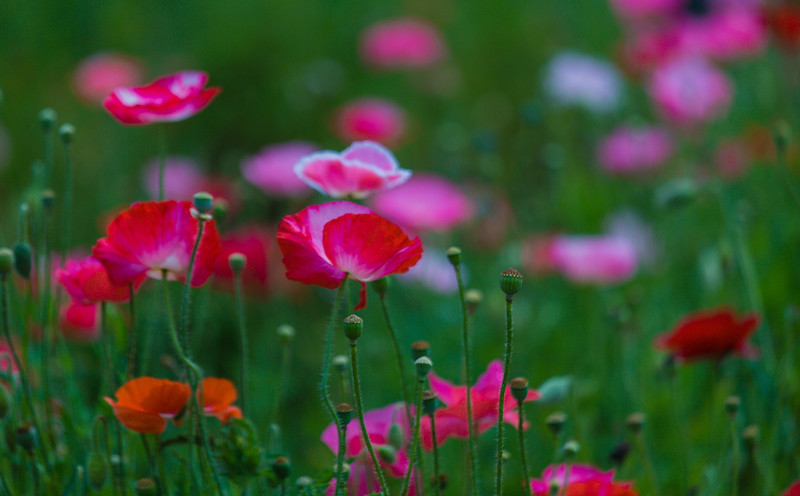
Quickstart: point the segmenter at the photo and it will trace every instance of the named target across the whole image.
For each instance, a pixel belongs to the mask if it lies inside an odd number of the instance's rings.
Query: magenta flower
[[[256,155],[246,158],[241,165],[242,176],[249,182],[269,195],[284,197],[289,197],[305,195],[311,191],[309,187],[294,171],[295,165],[302,159],[318,150],[316,146],[310,143],[299,141],[271,145],[264,148]]]
[[[155,122],[171,122],[183,120],[201,111],[221,92],[220,88],[203,89],[209,77],[206,73],[194,71],[185,71],[160,78],[145,87],[118,87],[104,99],[103,106],[120,123],[128,125],[143,125]]]
[[[426,249],[420,261],[406,273],[397,275],[398,280],[408,283],[419,283],[436,292],[444,294],[453,293],[458,290],[458,283],[456,275],[450,262],[443,251]],[[468,278],[464,274],[465,284]]]
[[[464,439],[469,437],[467,415],[466,386],[456,386],[432,373],[429,374],[430,388],[445,406],[435,412],[437,442],[440,446],[451,437]],[[499,393],[503,374],[502,361],[494,360],[488,366],[486,372],[479,377],[471,390],[472,414],[477,433],[485,432],[496,424],[499,413]],[[506,389],[504,401],[504,421],[516,427],[519,420],[516,400],[512,397],[510,389]],[[427,416],[422,419],[421,428],[421,436],[423,447],[430,451],[433,447],[430,420]],[[539,398],[539,393],[532,389],[524,401],[533,401]],[[523,428],[527,429],[527,422]]]
[[[471,219],[475,213],[475,205],[455,184],[440,176],[427,173],[416,175],[406,183],[389,191],[380,192],[371,199],[370,205],[378,212],[411,232],[440,231],[445,233],[458,225]]]
[[[593,466],[585,464],[570,464],[568,475],[566,465],[562,464],[554,466],[549,466],[543,471],[541,479],[532,479],[530,483],[533,494],[537,496],[546,496],[550,494],[550,487],[554,483],[560,487],[564,484],[565,474],[567,477],[567,485],[563,495],[568,496],[637,496],[638,492],[632,488],[632,482],[613,482],[614,470],[605,472]]]
[[[632,174],[653,170],[664,164],[671,154],[673,147],[672,140],[667,132],[661,128],[653,127],[635,128],[623,126],[615,130],[600,143],[597,152],[597,160],[605,170],[609,172],[623,174]]]
[[[83,304],[74,300],[62,304],[59,313],[59,329],[65,338],[72,341],[87,343],[96,342],[100,337],[101,332],[99,318],[100,309],[98,303]]]
[[[727,76],[704,59],[696,58],[683,58],[669,62],[655,70],[649,84],[649,93],[659,111],[669,120],[681,125],[700,124],[723,116],[727,113],[732,97],[732,86]]]
[[[215,273],[215,282],[227,289],[233,289],[233,273],[230,267],[228,257],[234,253],[243,254],[246,258],[246,265],[242,275],[242,279],[246,296],[263,296],[267,294],[268,272],[268,257],[271,235],[266,229],[260,226],[247,226],[234,232],[225,234],[221,240],[221,249],[216,262]]]
[[[58,269],[55,274],[58,282],[62,284],[74,301],[83,305],[89,305],[100,302],[127,302],[130,298],[129,285],[115,285],[110,281],[108,273],[102,263],[94,257],[90,256],[78,261],[74,260],[67,260],[64,269]],[[134,289],[138,288],[142,281],[134,283]]]
[[[400,142],[406,131],[406,117],[402,109],[390,101],[378,98],[366,98],[352,101],[339,108],[336,113],[334,120],[334,130],[337,136],[344,141],[349,142],[363,140],[375,141],[388,146],[395,145]]]
[[[83,60],[76,69],[73,78],[73,86],[76,94],[88,103],[99,104],[116,88],[132,86],[141,82],[143,72],[140,62],[128,56],[111,53],[98,53]]]
[[[191,200],[194,194],[200,191],[204,191],[206,180],[205,176],[200,167],[193,159],[186,157],[170,156],[166,159],[164,171],[164,195],[166,199],[185,200]],[[145,190],[151,198],[156,198],[158,194],[159,182],[159,159],[155,158],[145,165],[143,179]]]
[[[277,243],[282,253],[288,279],[333,289],[338,287],[347,276],[362,282],[361,299],[355,310],[362,308],[366,305],[366,283],[392,274],[406,272],[421,258],[423,250],[419,238],[410,239],[400,228],[365,207],[344,201],[309,206],[297,214],[284,217],[280,224],[277,236]]]
[[[423,68],[435,65],[444,58],[446,51],[439,32],[427,22],[415,19],[407,18],[380,22],[367,29],[361,37],[360,48],[361,57],[368,64],[377,68],[385,69],[402,68]]]
[[[720,60],[733,60],[741,57],[758,55],[765,50],[768,40],[768,33],[760,11],[754,6],[733,6],[725,8],[719,8],[704,16],[688,17],[676,25],[681,53],[685,55],[698,55]]]
[[[375,192],[395,187],[405,182],[411,175],[411,171],[400,168],[393,154],[381,145],[370,141],[355,142],[342,152],[325,151],[314,153],[304,158],[296,164],[294,170],[297,176],[317,191],[335,198],[363,198]]]
[[[600,236],[557,236],[551,239],[547,247],[549,261],[552,267],[561,272],[569,279],[579,283],[602,284],[613,284],[630,279],[637,269],[638,261],[636,246],[631,240],[625,237],[609,235]]]

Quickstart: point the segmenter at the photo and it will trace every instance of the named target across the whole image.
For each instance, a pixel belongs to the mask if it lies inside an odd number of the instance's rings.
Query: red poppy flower
[[[800,496],[800,480],[797,480],[780,495],[782,496]]]
[[[99,323],[99,307],[98,303],[84,304],[73,300],[62,305],[59,312],[59,328],[64,337],[73,341],[85,343],[89,343],[97,341],[100,337],[101,329]]]
[[[228,422],[231,418],[242,418],[242,413],[240,408],[231,404],[236,401],[238,394],[234,385],[230,380],[221,378],[213,378],[209,377],[202,380],[202,392],[200,396],[200,400],[204,414],[216,417],[224,424]]]
[[[800,44],[800,8],[794,4],[790,3],[781,3],[769,7],[765,7],[763,15],[768,26],[780,44],[787,50],[797,49]]]
[[[225,235],[221,241],[221,250],[216,262],[215,275],[215,282],[227,288],[231,288],[233,281],[233,273],[229,265],[228,256],[234,253],[242,253],[246,259],[246,265],[242,276],[244,285],[247,289],[246,293],[250,295],[255,294],[264,295],[267,289],[268,271],[268,254],[271,235],[263,228],[256,225]]]
[[[707,358],[721,358],[730,353],[735,352],[746,357],[754,358],[758,351],[751,345],[747,341],[760,324],[760,316],[754,313],[745,314],[741,319],[736,315],[734,310],[728,307],[721,307],[716,309],[695,312],[687,315],[676,324],[672,330],[657,337],[655,343],[655,347],[669,351],[682,361],[697,360]]]
[[[308,206],[297,214],[285,217],[280,224],[277,237],[288,279],[333,289],[339,286],[347,276],[362,282],[361,299],[355,310],[363,308],[366,303],[366,283],[396,273],[406,272],[421,258],[423,250],[421,242],[418,237],[411,239],[398,227],[365,207],[344,201]]]
[[[160,78],[145,87],[121,87],[114,90],[103,102],[105,109],[120,123],[128,125],[143,125],[155,122],[170,122],[183,120],[201,111],[214,98],[221,92],[220,88],[203,89],[209,77],[206,73],[195,71],[185,71]]]
[[[143,280],[147,276],[161,280],[163,270],[167,270],[167,279],[183,281],[186,277],[193,247],[200,223],[192,214],[192,203],[171,200],[160,202],[141,202],[122,212],[107,225],[108,236],[99,240],[93,249],[93,254],[105,267],[112,283],[120,285]],[[213,221],[207,221],[198,249],[191,281],[192,286],[201,286],[214,271],[216,258],[220,249],[219,237]]]
[[[160,434],[166,429],[167,419],[175,418],[182,412],[191,394],[190,387],[179,382],[149,377],[140,377],[127,382],[116,391],[117,402],[105,396],[105,400],[112,408],[115,415],[122,425],[134,432]]]
[[[114,285],[110,280],[105,268],[99,260],[90,256],[79,261],[67,260],[65,268],[56,270],[56,279],[63,285],[74,301],[84,305],[88,305],[99,302],[124,302],[130,299],[129,289],[128,285]],[[135,289],[141,284],[142,280],[135,282]]]

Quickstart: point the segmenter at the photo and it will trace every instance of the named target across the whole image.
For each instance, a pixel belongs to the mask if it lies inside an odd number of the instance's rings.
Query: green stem
[[[387,484],[383,473],[369,437],[363,414],[363,404],[361,396],[360,381],[358,372],[357,349],[357,344],[356,340],[351,340],[350,345],[352,380],[354,394],[359,422],[363,441],[371,458],[375,471],[378,477],[382,493],[382,496],[389,496]],[[413,458],[413,451],[410,456]]]
[[[171,493],[169,489],[164,465],[162,449],[159,445],[157,437],[156,438],[156,448],[155,448],[157,460],[159,477],[160,477],[163,491],[165,496],[169,496]]]
[[[506,296],[506,321],[505,344],[504,362],[503,375],[499,395],[498,409],[497,432],[496,474],[496,496],[502,496],[502,478],[503,458],[504,430],[504,412],[505,396],[507,385],[512,352],[513,325],[512,312],[512,304],[513,298],[510,296]]]
[[[238,327],[239,329],[241,355],[240,362],[240,391],[239,398],[242,411],[244,416],[247,417],[248,410],[246,400],[248,396],[247,392],[248,390],[249,350],[245,316],[243,305],[242,272],[241,269],[233,271],[234,277],[234,292]]]
[[[147,439],[146,434],[140,432],[140,438],[147,458],[150,466],[152,477],[156,480],[159,494],[166,494],[166,491],[164,490],[162,478],[158,470],[157,464],[155,458],[149,445]]]
[[[422,405],[422,392],[424,388],[425,380],[425,376],[419,375],[416,391],[415,406],[416,404],[413,442],[409,451],[409,464],[402,487],[401,496],[407,496],[410,486],[410,479],[411,475],[414,470],[414,465],[417,460],[418,452],[421,421],[423,416]]]
[[[403,400],[406,405],[410,405],[408,394],[408,387],[406,379],[406,370],[404,365],[405,361],[402,354],[394,329],[391,323],[385,299],[385,293],[380,293],[379,298],[381,303],[382,313],[394,347],[397,360],[399,373],[401,381],[401,385]],[[406,408],[406,413],[407,425],[412,425],[410,409]]]
[[[430,414],[431,429],[432,443],[433,457],[434,469],[434,495],[439,496],[440,490],[439,460],[438,453],[438,446],[436,434],[435,414]]]
[[[180,321],[180,333],[182,340],[182,349],[187,358],[191,358],[191,344],[189,328],[189,317],[190,295],[191,282],[198,249],[204,232],[205,219],[204,214],[200,214],[198,220],[198,230],[191,254],[184,285],[181,302]]]
[[[137,348],[136,322],[135,313],[134,290],[134,285],[132,281],[129,285],[129,311],[130,319],[128,359],[126,376],[126,380],[130,380],[136,372]]]
[[[659,496],[659,488],[654,468],[647,449],[644,442],[642,433],[640,432],[635,435],[636,442],[641,455],[643,464],[654,496]]]
[[[65,166],[63,215],[62,226],[61,225],[63,236],[61,254],[61,265],[63,266],[66,261],[66,254],[71,242],[71,217],[72,201],[73,179],[71,152],[70,144],[64,143],[64,150]]]
[[[473,496],[478,496],[478,478],[476,436],[472,411],[471,392],[470,357],[468,314],[464,297],[464,289],[460,263],[454,266],[457,278],[459,293],[459,297],[462,308],[463,324],[462,335],[464,355],[464,372],[466,383],[466,398],[467,418],[469,434],[469,445],[470,467],[471,471],[470,478],[472,485],[472,492]]]
[[[785,147],[778,147],[777,154],[778,168],[783,176],[782,182],[788,193],[797,206],[800,206],[800,195],[794,186],[791,174],[786,158],[786,151]]]
[[[346,443],[347,423],[341,423],[337,421],[338,445],[336,468],[336,477],[337,481],[336,486],[336,496],[340,496],[344,495],[346,491],[344,474],[344,470],[343,470],[346,447]]]
[[[520,449],[520,454],[525,488],[528,495],[533,496],[532,487],[531,487],[526,458],[526,453],[523,426],[524,428],[524,415],[523,404],[522,400],[517,402],[518,410],[518,424],[517,426]]]
[[[738,496],[738,491],[739,467],[740,451],[739,438],[736,427],[735,416],[731,416],[731,425],[732,447],[733,454],[732,487],[732,491],[731,496]]]
[[[166,124],[164,124],[159,126],[159,145],[160,149],[159,152],[159,164],[158,187],[158,201],[163,201],[165,196],[165,181],[164,181],[167,151]]]
[[[333,328],[337,317],[339,303],[345,287],[345,283],[346,279],[344,279],[338,288],[331,311],[331,315],[325,341],[321,382],[320,383],[320,390],[324,404],[334,424],[338,422],[334,406],[328,388],[328,377],[330,365],[330,356],[331,352]]]
[[[50,248],[48,239],[49,221],[48,208],[44,207],[43,212],[42,240],[44,259],[44,271],[43,275],[44,285],[44,291],[42,297],[42,310],[41,321],[43,334],[41,352],[41,359],[42,389],[44,395],[45,425],[46,431],[40,431],[42,439],[50,440],[53,413],[52,411],[50,371],[51,359],[50,345],[52,341],[52,328],[50,318],[52,301],[51,284],[52,265]]]

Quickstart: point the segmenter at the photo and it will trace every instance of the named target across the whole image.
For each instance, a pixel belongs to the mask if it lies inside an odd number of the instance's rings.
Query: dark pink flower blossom
[[[130,87],[141,82],[143,75],[143,70],[140,62],[131,57],[113,53],[99,53],[82,60],[73,76],[73,86],[77,95],[89,103],[99,104],[114,90],[119,87]]]
[[[439,33],[431,24],[421,20],[407,18],[380,22],[371,26],[363,33],[360,43],[360,51],[362,59],[368,64],[377,68],[386,69],[401,68],[423,68],[432,66],[440,62],[444,58],[446,50]]]
[[[368,208],[345,201],[339,201],[318,205],[309,206],[297,214],[284,217],[280,224],[277,236],[277,243],[282,253],[288,279],[333,289],[339,286],[347,276],[362,282],[361,300],[355,309],[363,308],[366,303],[366,283],[392,274],[406,272],[421,258],[423,250],[419,238],[410,239],[400,228],[376,214]]]
[[[636,271],[638,264],[637,250],[634,242],[625,237],[610,235],[598,236],[557,236],[551,239],[547,246],[547,255],[551,266],[562,273],[566,277],[574,282],[596,284],[613,284],[630,279]]]
[[[128,125],[143,125],[155,122],[171,122],[184,120],[202,110],[221,92],[220,88],[203,89],[209,77],[206,73],[195,71],[184,71],[157,79],[149,85],[140,87],[118,87],[102,102],[104,107],[120,123]]]
[[[684,58],[668,62],[654,71],[649,84],[649,93],[659,111],[669,120],[681,125],[701,124],[723,116],[727,113],[732,97],[732,86],[727,76],[704,59],[696,58]]]
[[[85,305],[89,305],[100,302],[127,302],[130,298],[129,285],[116,285],[111,282],[108,274],[102,263],[94,257],[90,256],[79,260],[67,260],[64,269],[56,269],[56,279],[62,284],[74,301]],[[134,290],[143,282],[139,280],[134,283]]]
[[[634,128],[622,125],[601,141],[597,151],[597,158],[603,169],[609,172],[623,174],[632,174],[648,171],[659,167],[665,163],[672,153],[673,145],[672,140],[667,132],[661,128],[653,127]]]
[[[311,191],[309,187],[295,172],[294,167],[302,159],[318,150],[316,146],[310,143],[298,141],[266,146],[257,155],[246,158],[241,165],[242,174],[246,180],[266,193],[273,196],[288,197],[305,195]]]
[[[233,288],[233,273],[230,267],[228,257],[234,253],[242,253],[246,259],[246,265],[242,275],[246,295],[256,295],[263,296],[267,293],[268,271],[268,255],[271,235],[265,228],[258,226],[249,226],[223,236],[221,240],[221,249],[216,262],[215,281],[227,288]]]
[[[400,168],[393,154],[380,144],[370,141],[354,142],[342,152],[324,151],[314,153],[304,158],[295,165],[295,173],[310,186],[320,192],[335,198],[362,198],[376,192],[395,187],[405,182],[411,175],[411,171]]]
[[[403,137],[406,131],[406,117],[404,111],[395,104],[387,100],[378,98],[366,98],[352,101],[339,108],[336,112],[334,120],[334,131],[339,138],[347,142],[366,140],[378,142],[387,146],[397,145]]]
[[[377,212],[412,232],[438,231],[445,232],[472,218],[475,212],[474,204],[455,184],[440,176],[428,173],[417,174],[404,184],[391,190],[379,193],[370,200],[370,204]]]
[[[537,496],[546,496],[551,494],[550,490],[552,483],[562,487],[566,476],[567,481],[566,490],[558,492],[567,496],[637,496],[638,492],[633,489],[631,482],[613,482],[614,470],[605,472],[591,465],[577,463],[569,465],[569,473],[565,464],[549,466],[544,470],[540,479],[532,479],[530,483],[533,494]]]
[[[67,303],[62,304],[59,314],[59,328],[66,339],[73,341],[85,343],[89,343],[97,341],[100,337],[101,332],[99,318],[100,307],[97,303],[84,304],[76,301],[72,301]]]

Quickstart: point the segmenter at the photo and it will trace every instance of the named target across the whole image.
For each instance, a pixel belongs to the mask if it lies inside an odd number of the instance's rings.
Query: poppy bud
[[[31,455],[38,445],[38,433],[34,426],[30,424],[26,424],[16,429],[16,442],[19,446]]]
[[[289,476],[291,468],[291,464],[288,458],[283,456],[279,456],[274,460],[272,464],[272,468],[273,472],[280,481],[285,480]]]
[[[214,220],[220,225],[227,217],[228,211],[228,203],[223,199],[219,198],[214,201],[214,205],[211,213]]]
[[[468,312],[473,315],[477,308],[483,299],[483,295],[481,291],[476,289],[470,289],[465,292],[464,297]]]
[[[212,195],[206,192],[199,192],[194,195],[193,200],[194,208],[202,214],[207,214],[213,207],[213,199]]]
[[[56,195],[54,191],[49,189],[45,189],[47,190],[42,191],[41,198],[42,205],[45,210],[50,210],[54,207]]]
[[[87,459],[87,466],[88,482],[94,491],[100,491],[103,487],[107,479],[108,469],[105,457],[95,452],[90,452]]]
[[[39,122],[42,128],[43,132],[47,133],[53,128],[57,119],[57,113],[51,108],[45,108],[39,112],[38,116]]]
[[[454,246],[447,249],[446,251],[446,255],[451,264],[455,267],[459,266],[461,262],[461,253],[462,253],[460,248]]]
[[[277,332],[279,338],[282,343],[287,344],[292,340],[295,334],[295,329],[291,325],[283,324],[278,327]]]
[[[243,271],[246,266],[247,260],[245,255],[237,252],[238,253],[231,253],[228,257],[228,262],[231,269],[234,274],[239,274]]]
[[[144,478],[136,481],[135,485],[135,489],[137,496],[154,496],[158,495],[158,490],[156,482],[150,478]]]
[[[303,491],[307,488],[309,488],[314,485],[314,480],[308,476],[301,476],[296,479],[295,484],[298,490]]]
[[[433,365],[431,360],[427,357],[421,357],[414,361],[417,375],[420,379],[424,378],[430,371]]]
[[[626,420],[626,424],[630,431],[635,435],[641,432],[642,428],[646,421],[646,415],[641,412],[634,412],[628,416]]]
[[[346,356],[342,355],[337,355],[332,358],[332,366],[337,372],[342,374],[346,372],[348,364],[348,360]]]
[[[14,262],[14,268],[20,276],[26,279],[30,278],[32,267],[32,250],[30,245],[25,242],[18,242],[13,246]]]
[[[383,296],[388,288],[390,283],[389,277],[388,276],[376,280],[372,282],[372,286],[379,295]]]
[[[390,427],[388,435],[388,442],[391,446],[397,450],[401,449],[405,441],[405,436],[399,424],[393,422]]]
[[[363,319],[354,314],[344,319],[344,332],[346,337],[352,341],[357,340],[361,336],[363,329]]]
[[[567,418],[566,414],[562,412],[554,412],[546,417],[545,422],[548,428],[554,436],[558,436],[562,430]]]
[[[59,127],[59,136],[63,144],[67,146],[71,144],[73,140],[75,132],[75,128],[72,124],[66,123]]]
[[[501,273],[500,278],[500,287],[509,299],[511,297],[519,291],[521,287],[523,278],[521,273],[517,270],[513,268],[509,268]]]
[[[424,340],[420,340],[412,343],[411,346],[411,350],[413,359],[416,360],[422,357],[430,355],[429,354],[430,343]]]
[[[725,409],[731,417],[735,417],[738,412],[740,406],[741,400],[740,396],[729,396],[725,401]]]
[[[377,445],[376,449],[378,456],[381,460],[388,464],[394,464],[397,460],[397,450],[393,447],[389,445]]]
[[[11,271],[14,264],[14,254],[11,249],[5,248],[0,248],[0,276],[6,277]]]
[[[429,415],[433,415],[438,406],[438,400],[435,394],[430,390],[424,391],[422,396],[423,402],[423,410],[425,414]]]
[[[343,427],[347,426],[351,420],[353,416],[353,407],[346,403],[341,403],[335,407],[337,417],[339,425]]]
[[[512,396],[519,402],[523,402],[527,397],[529,389],[528,381],[524,378],[518,377],[511,380],[510,383]]]
[[[574,440],[570,440],[565,443],[562,450],[563,450],[564,458],[568,460],[573,458],[577,454],[580,449],[580,446],[578,442]]]

